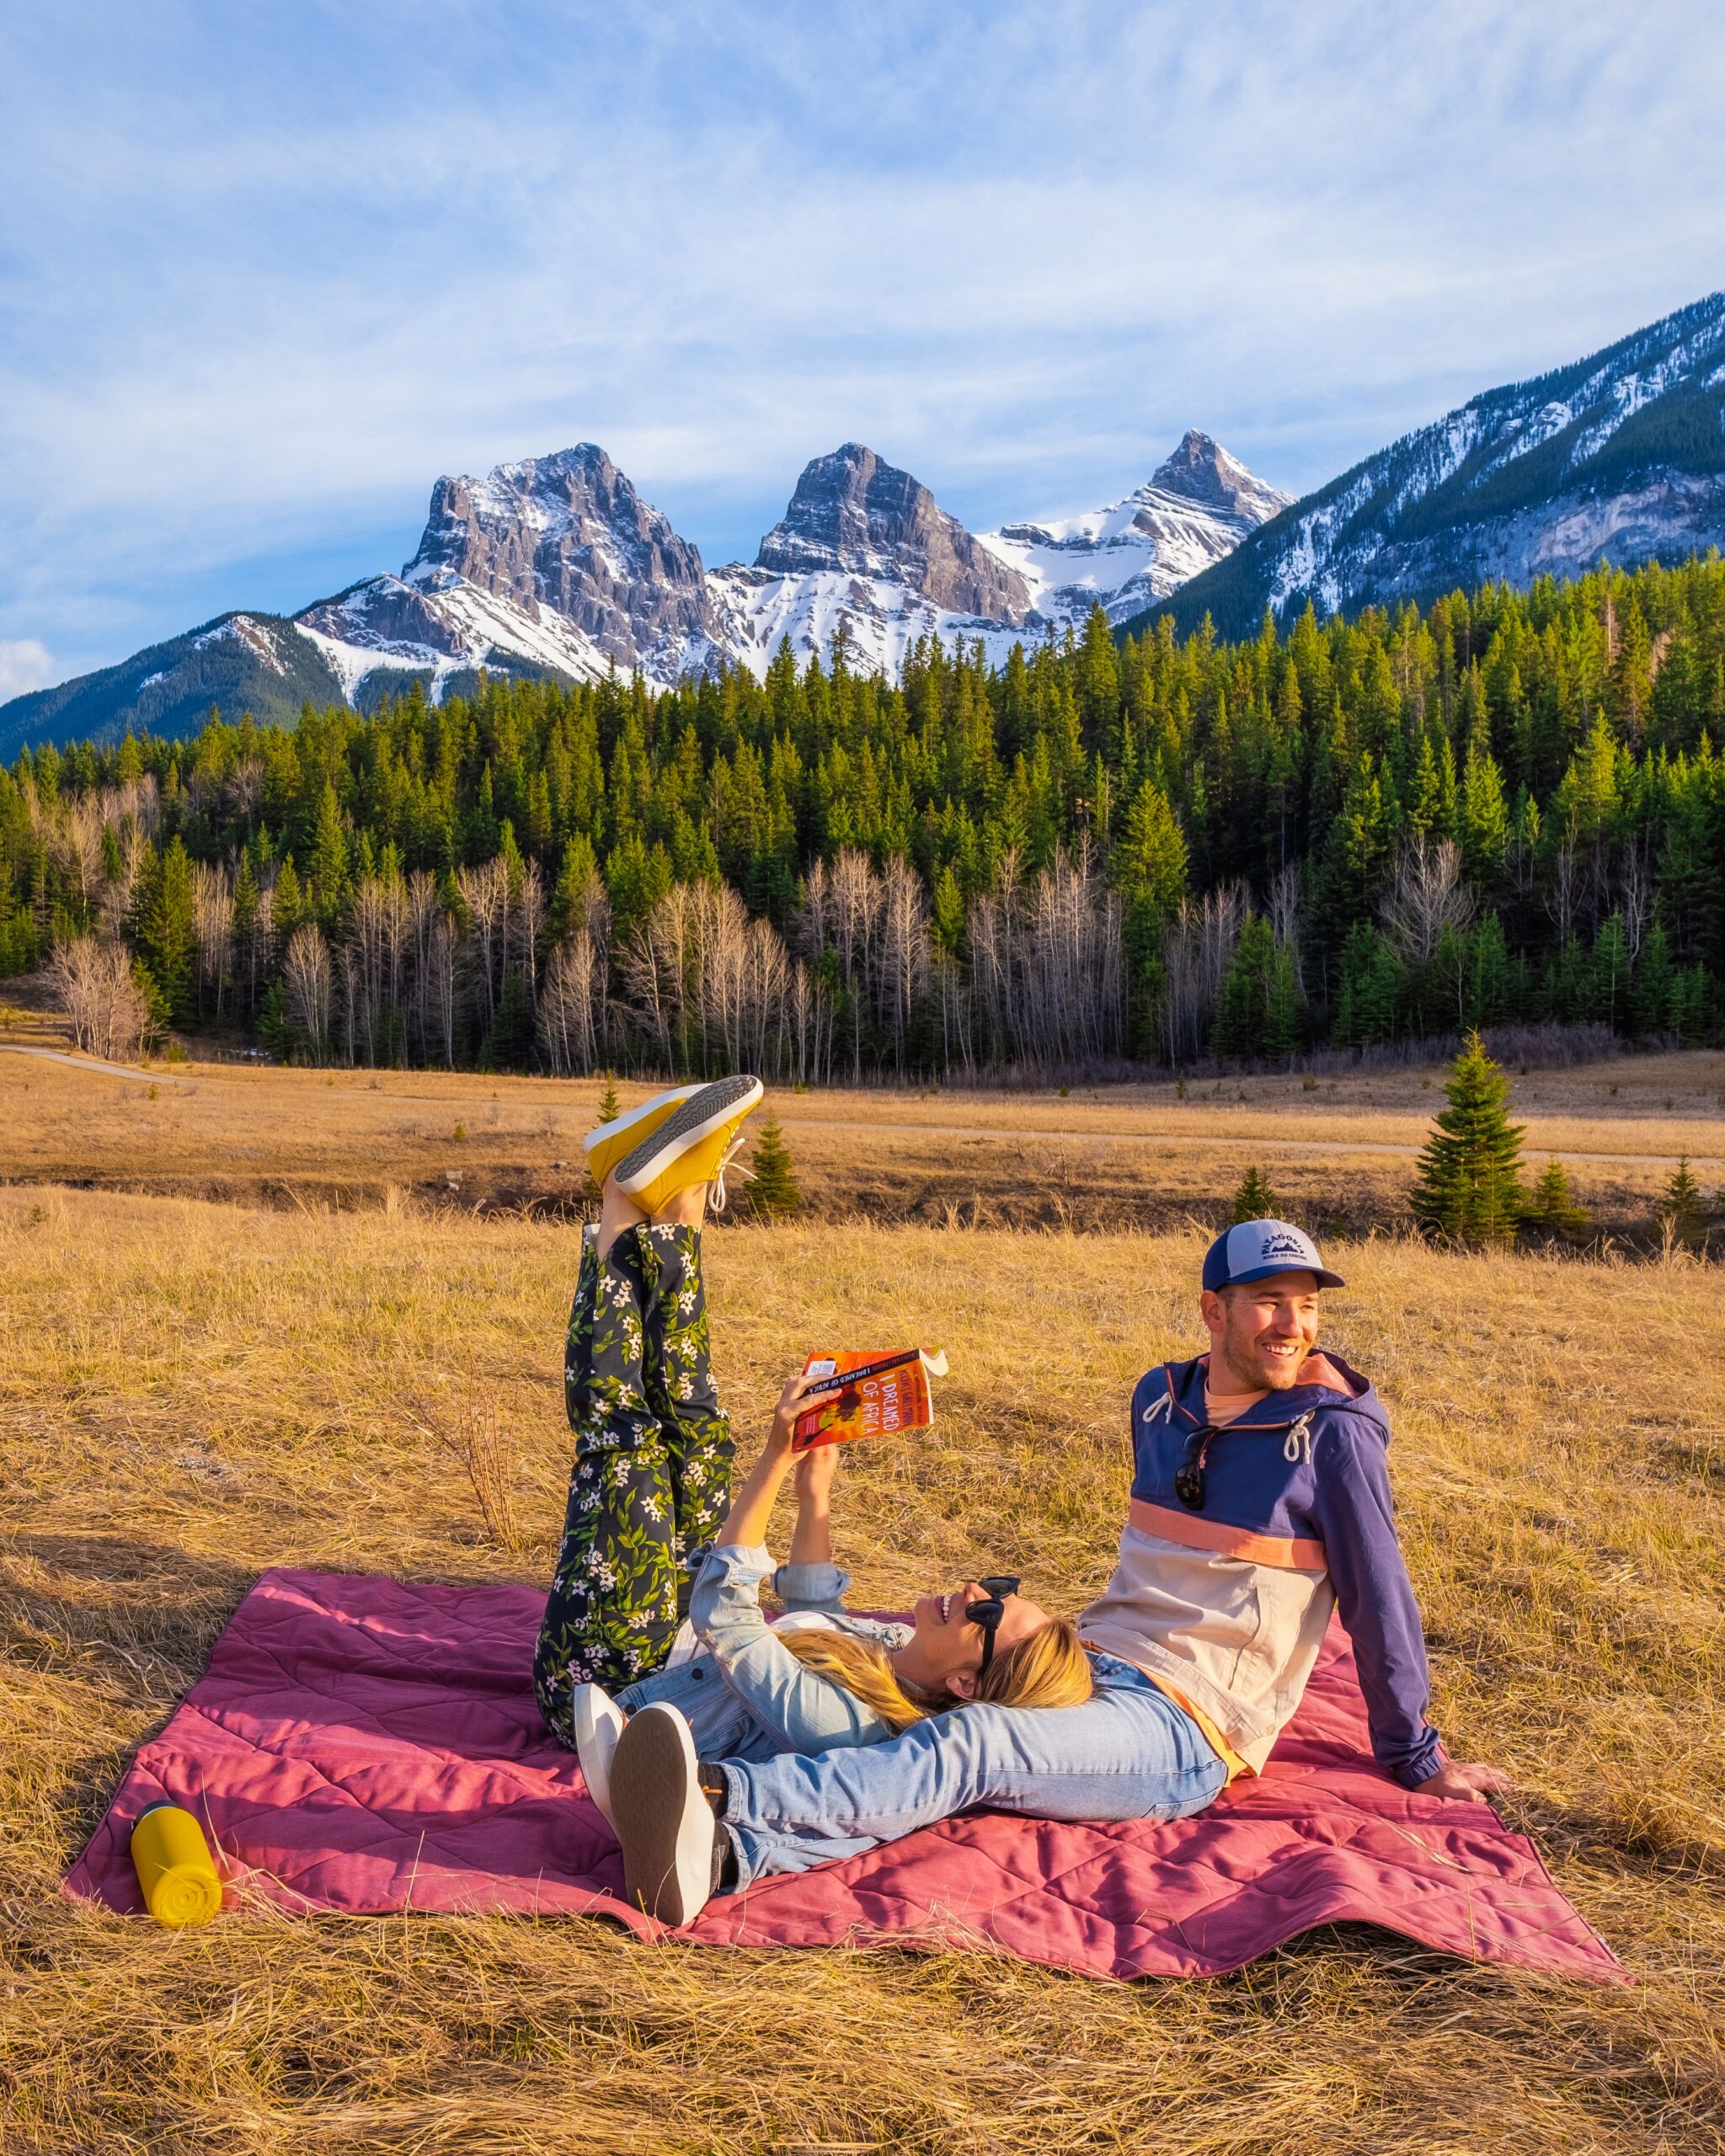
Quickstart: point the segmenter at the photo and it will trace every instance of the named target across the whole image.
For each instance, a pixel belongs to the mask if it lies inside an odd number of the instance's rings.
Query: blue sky
[[[1199,424],[1274,483],[1300,492],[1478,389],[1568,360],[1725,282],[1725,12],[1703,0],[1545,4],[510,4],[511,0],[104,5],[59,0],[0,25],[0,696],[107,662],[235,605],[289,610],[412,552],[435,477],[594,439],[713,563],[751,555],[809,457],[857,438],[915,472],[973,528],[1117,498]]]

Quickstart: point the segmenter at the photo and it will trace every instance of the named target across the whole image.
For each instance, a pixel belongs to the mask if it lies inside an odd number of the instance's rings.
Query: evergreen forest
[[[115,1054],[169,1028],[307,1061],[687,1074],[736,1066],[803,1082],[930,1080],[1007,1070],[1124,1074],[1133,1064],[1282,1063],[1309,1049],[1439,1039],[1531,1020],[1609,1027],[1620,1035],[1694,1045],[1725,1032],[1725,565],[1717,558],[1449,598],[1220,640],[1207,622],[1183,642],[1168,620],[1118,643],[1104,618],[990,668],[977,648],[919,645],[898,684],[780,652],[763,682],[734,670],[656,694],[623,677],[583,686],[497,678],[437,706],[417,687],[371,715],[308,707],[291,729],[214,713],[195,739],[38,748],[0,772],[0,973],[48,967],[85,1046]]]

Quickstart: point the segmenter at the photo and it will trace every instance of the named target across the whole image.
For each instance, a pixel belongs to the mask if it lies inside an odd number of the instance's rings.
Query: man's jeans
[[[976,1805],[1063,1821],[1172,1820],[1204,1810],[1226,1783],[1226,1768],[1190,1717],[1138,1671],[1111,1657],[1092,1657],[1099,1689],[1082,1706],[1055,1710],[971,1706],[920,1722],[891,1743],[808,1755],[784,1754],[759,1764],[724,1763],[728,1790],[724,1820],[738,1854],[739,1885],[851,1857]]]

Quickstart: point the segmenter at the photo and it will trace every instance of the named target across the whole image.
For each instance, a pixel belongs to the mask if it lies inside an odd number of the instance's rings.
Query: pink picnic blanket
[[[569,1753],[547,1737],[528,1681],[543,1593],[525,1587],[438,1585],[280,1569],[265,1573],[234,1614],[204,1674],[158,1737],[141,1748],[66,1886],[121,1913],[142,1908],[127,1849],[131,1826],[147,1803],[165,1796],[195,1812],[219,1849],[237,1908],[251,1897],[289,1910],[489,1912],[610,1916],[642,1936],[753,1947],[868,1942],[1003,1949],[1028,1961],[1110,1978],[1231,1971],[1315,1924],[1364,1919],[1455,1954],[1598,1980],[1623,1980],[1621,1967],[1558,1890],[1530,1841],[1505,1829],[1488,1807],[1411,1796],[1378,1773],[1366,1752],[1363,1706],[1344,1636],[1333,1630],[1302,1706],[1264,1776],[1236,1781],[1205,1814],[1183,1822],[1073,1825],[975,1812],[848,1861],[713,1900],[694,1924],[672,1935],[623,1903],[619,1854]]]

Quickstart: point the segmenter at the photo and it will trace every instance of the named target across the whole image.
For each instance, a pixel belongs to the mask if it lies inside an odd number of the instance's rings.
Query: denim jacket
[[[697,1751],[702,1758],[761,1760],[784,1753],[814,1753],[885,1742],[895,1734],[890,1725],[844,1688],[803,1666],[776,1636],[760,1605],[761,1588],[769,1583],[787,1612],[818,1611],[836,1619],[846,1630],[892,1650],[909,1638],[911,1626],[850,1616],[841,1599],[850,1576],[830,1563],[774,1565],[766,1549],[731,1545],[709,1550],[693,1588],[689,1619],[702,1647],[692,1658],[639,1680],[617,1695],[626,1714],[654,1702],[673,1705],[690,1724]]]

